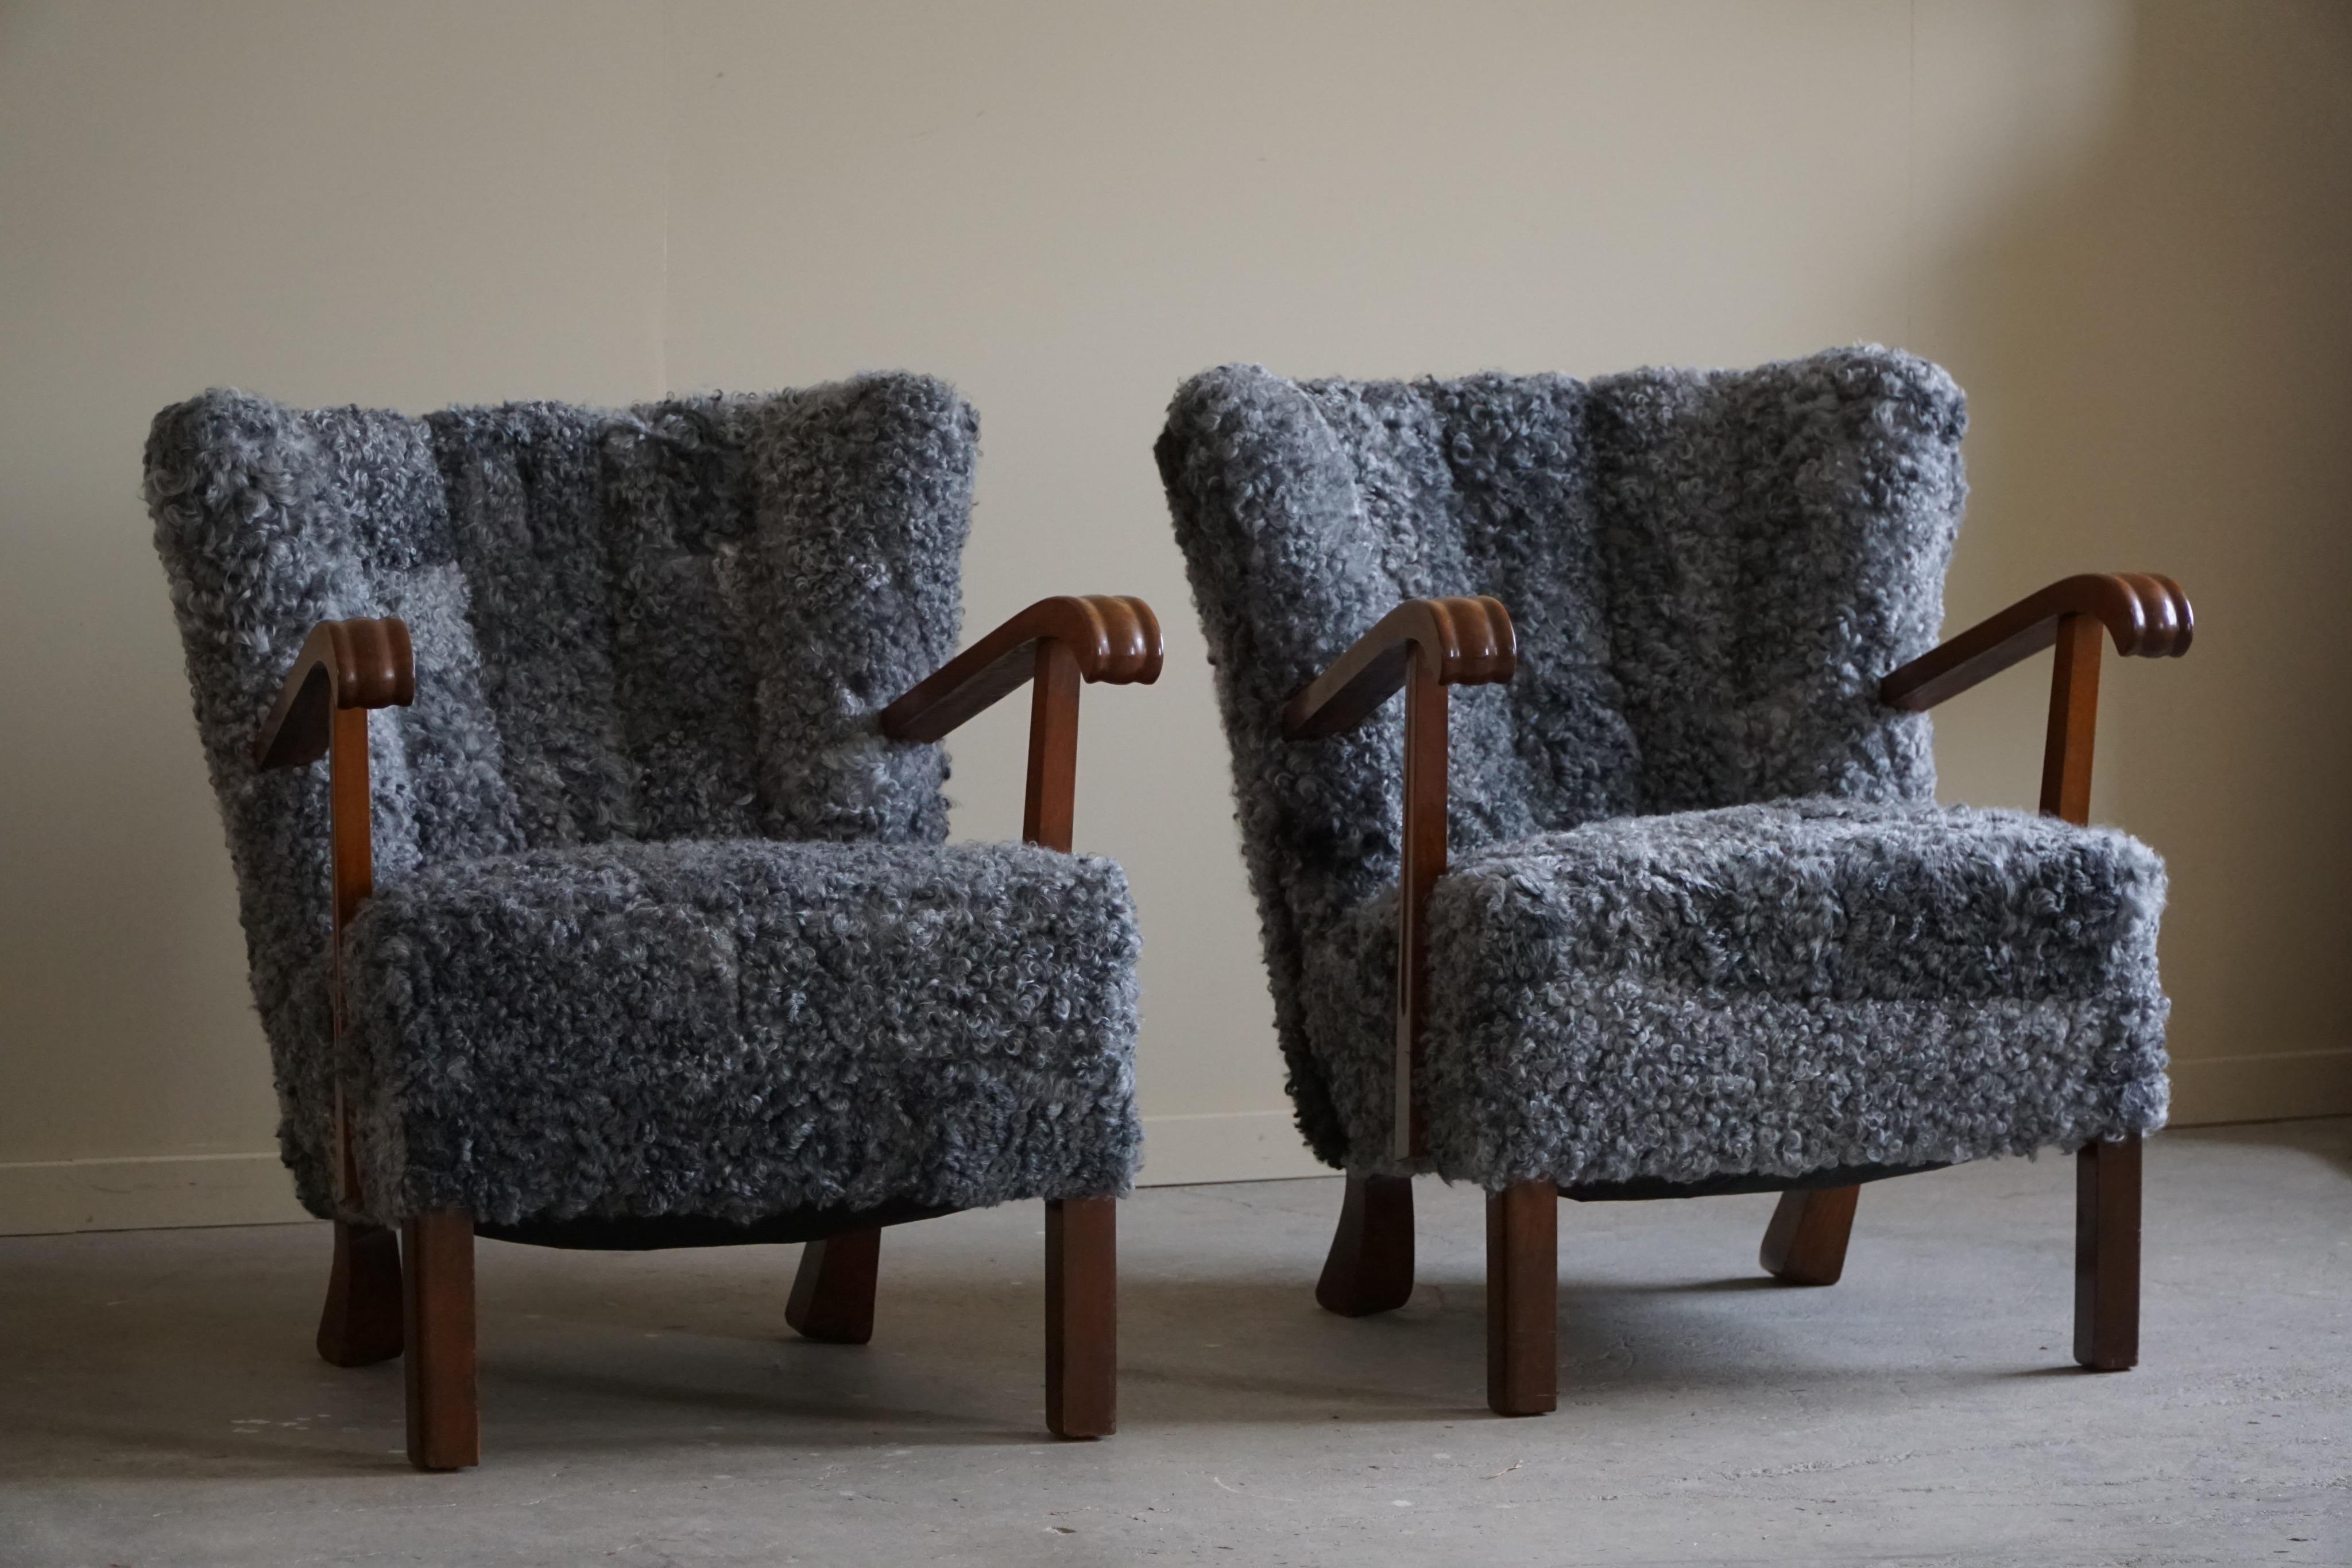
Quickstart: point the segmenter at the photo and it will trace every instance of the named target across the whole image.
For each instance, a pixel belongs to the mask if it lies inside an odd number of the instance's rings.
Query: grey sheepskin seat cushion
[[[1440,1174],[1493,1187],[1533,1177],[1571,1186],[1702,1181],[1727,1174],[1795,1177],[1832,1166],[1913,1166],[2079,1145],[2120,1127],[2147,1128],[2163,1120],[2163,1004],[2155,986],[2156,935],[2165,885],[2160,862],[2129,837],[2011,812],[1818,799],[1613,820],[1479,850],[1439,881],[1431,914],[1430,1051],[1424,1083],[1431,1160]],[[1307,1009],[1346,1026],[1318,1031],[1318,1061],[1355,1147],[1379,1148],[1391,1126],[1397,905],[1392,894],[1361,908],[1306,966]]]
[[[1133,1047],[1134,1005],[1108,970],[1133,963],[1133,916],[1109,868],[1015,851],[946,852],[945,754],[880,735],[877,712],[954,653],[978,438],[972,409],[943,382],[887,373],[773,395],[686,398],[611,412],[537,402],[409,416],[353,407],[301,411],[235,391],[213,391],[158,414],[146,450],[146,494],[183,639],[200,737],[228,832],[255,991],[281,1099],[281,1149],[311,1212],[333,1213],[330,1124],[338,1082],[378,1134],[360,1214],[389,1219],[416,1201],[478,1203],[502,1221],[582,1215],[748,1219],[832,1194],[954,1195],[961,1205],[1125,1187],[1139,1138],[1122,1067]],[[399,616],[415,643],[416,703],[370,717],[377,915],[352,933],[371,956],[354,977],[368,997],[338,1061],[329,1045],[330,831],[324,768],[257,772],[254,734],[307,633],[324,619]],[[877,925],[890,909],[937,933],[958,890],[975,901],[958,943],[1012,968],[983,977],[922,961],[916,930],[886,940]],[[634,1071],[631,1039],[576,1034],[541,1063],[534,1103],[519,1097],[516,1064],[554,1046],[528,1009],[557,998],[582,1025],[646,1032]],[[824,1120],[820,1065],[866,1071],[858,1137]],[[595,965],[561,955],[576,916],[609,940]],[[679,1097],[730,1112],[698,1138]],[[959,1063],[931,1077],[894,1068],[928,1051]],[[861,948],[906,957],[904,977],[851,960]],[[728,1027],[711,1014],[725,973],[740,1006]],[[954,1144],[993,1129],[1013,1141],[992,1153]],[[1035,1032],[1049,1011],[1069,1032],[1053,1050]],[[669,974],[653,955],[676,950],[701,967]],[[950,995],[971,1014],[950,1029],[936,1009]],[[844,882],[866,871],[877,883],[861,903]],[[993,1108],[947,1113],[958,1092]]]
[[[1997,813],[1937,810],[1928,719],[1881,705],[1878,680],[1936,643],[1943,578],[1964,504],[1962,394],[1935,365],[1866,346],[1734,372],[1650,369],[1594,380],[1491,374],[1448,382],[1293,382],[1250,365],[1209,371],[1178,391],[1157,454],[1214,668],[1293,1101],[1309,1145],[1333,1166],[1388,1171],[1395,885],[1400,867],[1402,703],[1348,737],[1292,742],[1280,732],[1284,703],[1403,599],[1491,593],[1510,609],[1521,650],[1513,681],[1454,694],[1448,818],[1454,870],[1436,893],[1424,1083],[1433,1168],[1495,1188],[1517,1179],[1689,1183],[2063,1147],[2160,1126],[2168,1099],[2153,936],[2164,890],[2157,857],[2125,836]]]
[[[373,899],[349,934],[350,1073],[372,1206],[401,1213],[457,1206],[484,1221],[685,1214],[749,1223],[783,1208],[972,1206],[1124,1191],[1139,1139],[1133,1106],[1136,931],[1124,878],[1115,863],[1025,846],[794,843],[740,840],[543,850],[432,867]]]

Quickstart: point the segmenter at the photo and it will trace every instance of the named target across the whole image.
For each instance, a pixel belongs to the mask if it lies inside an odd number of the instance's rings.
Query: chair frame
[[[1449,686],[1507,682],[1517,668],[1517,644],[1505,605],[1486,598],[1410,600],[1387,615],[1286,706],[1282,725],[1288,738],[1305,739],[1352,731],[1401,688],[1405,692],[1401,888],[1397,970],[1394,1156],[1404,1161],[1426,1153],[1424,1119],[1412,1091],[1424,1051],[1428,898],[1445,865]],[[2058,580],[1884,676],[1880,699],[1892,707],[1922,712],[2046,648],[2056,648],[2040,810],[2079,826],[2088,821],[2102,643],[2110,636],[2120,656],[2176,657],[2187,653],[2195,628],[2189,601],[2172,579],[2150,574],[2084,574]],[[1759,1255],[1764,1270],[1790,1285],[1831,1285],[1841,1277],[1861,1181],[1909,1173],[1875,1167],[1772,1182],[1715,1184],[1677,1190],[1560,1189],[1549,1180],[1525,1180],[1487,1195],[1487,1315],[1488,1405],[1498,1416],[1542,1415],[1557,1406],[1557,1200],[1689,1196],[1721,1190],[1781,1190]],[[2088,1145],[2078,1153],[2074,1359],[2087,1370],[2126,1370],[2138,1362],[2142,1141],[2136,1135]],[[1316,1293],[1322,1307],[1350,1317],[1403,1306],[1413,1287],[1413,1219],[1409,1176],[1349,1174],[1338,1228]]]
[[[422,1471],[455,1470],[480,1462],[472,1215],[444,1208],[405,1218],[396,1241],[389,1228],[340,1218],[316,1348],[330,1364],[355,1367],[404,1355],[408,1459]],[[1164,662],[1160,622],[1139,598],[1068,595],[1037,601],[957,655],[883,710],[878,727],[890,738],[932,743],[1024,684],[1033,684],[1024,841],[1068,853],[1072,841],[1081,684],[1153,684]],[[398,619],[322,622],[308,636],[259,729],[252,755],[262,770],[328,761],[332,865],[331,987],[333,1045],[346,1030],[342,967],[343,934],[373,889],[367,724],[370,710],[413,703],[417,684],[409,631]],[[1047,1200],[1045,1230],[1046,1422],[1055,1437],[1093,1439],[1116,1431],[1117,1311],[1116,1200],[1099,1197]],[[827,1343],[863,1343],[871,1339],[881,1227],[937,1214],[902,1209],[859,1214],[831,1210],[785,1218],[791,1235],[745,1238],[807,1242],[783,1315],[802,1336]],[[363,1205],[352,1121],[339,1087],[331,1113],[334,1185],[339,1206],[354,1211]]]

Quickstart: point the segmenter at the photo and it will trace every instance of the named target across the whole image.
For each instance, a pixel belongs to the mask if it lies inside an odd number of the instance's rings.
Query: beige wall
[[[614,5],[0,5],[0,1228],[237,1218],[286,1211],[263,1048],[246,998],[228,871],[194,740],[167,605],[137,500],[138,446],[153,409],[207,384],[410,409],[520,394],[614,402],[680,388],[778,386],[901,364],[953,378],[982,408],[985,454],[966,601],[974,631],[1045,591],[1141,592],[1171,633],[1163,684],[1088,697],[1078,838],[1129,865],[1147,929],[1143,1083],[1155,1180],[1305,1169],[1287,1124],[1205,667],[1148,450],[1178,380],[1226,359],[1360,375],[1750,361],[1863,339],[1902,344],[1946,362],[1974,395],[1972,516],[1950,586],[1956,626],[2066,570],[2161,569],[2189,585],[2206,628],[2184,664],[2110,664],[2097,810],[2164,849],[2176,873],[2165,946],[2184,1119],[2352,1111],[2352,1037],[2331,969],[2348,852],[2336,800],[2348,748],[2325,605],[2352,555],[2352,6],[1862,0],[1848,4]],[[2044,692],[2038,667],[1953,705],[1938,744],[1952,797],[2029,803]],[[959,832],[1004,834],[1017,824],[1020,713],[1010,704],[958,738]]]

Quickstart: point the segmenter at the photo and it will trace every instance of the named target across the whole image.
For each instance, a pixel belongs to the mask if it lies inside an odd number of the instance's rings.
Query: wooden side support
[[[1881,699],[1895,706],[1923,711],[2044,648],[2055,648],[2040,805],[2042,812],[2079,825],[2089,819],[2101,661],[2107,642],[2123,656],[2179,657],[2191,645],[2196,622],[2190,602],[2177,581],[2155,573],[2085,574],[2061,580],[1958,634],[1884,678]],[[2074,1360],[2094,1370],[2126,1370],[2137,1363],[2141,1212],[2141,1139],[2136,1135],[2087,1145],[2078,1153]]]
[[[933,742],[1025,683],[1034,684],[1023,835],[1025,841],[1066,853],[1073,849],[1080,695],[1083,683],[1151,684],[1161,671],[1164,646],[1157,618],[1144,601],[1126,596],[1064,596],[1036,602],[959,654],[883,711],[882,732],[895,738]],[[1058,1437],[1082,1439],[1108,1436],[1117,1429],[1117,1200],[1104,1196],[1049,1200],[1046,1206],[1046,1398],[1048,1427]]]
[[[873,1227],[805,1244],[785,1313],[787,1323],[802,1336],[821,1343],[865,1344],[873,1337],[881,1229]]]
[[[1405,694],[1400,914],[1394,1031],[1392,1153],[1402,1160],[1425,1153],[1425,1117],[1412,1092],[1419,1075],[1428,982],[1427,903],[1447,863],[1449,686],[1507,682],[1517,671],[1517,633],[1501,601],[1485,597],[1408,600],[1384,617],[1286,706],[1282,727],[1290,739],[1307,739],[1344,733],[1360,726],[1402,687]]]
[[[343,934],[373,891],[368,712],[414,702],[415,676],[410,635],[401,620],[354,619],[320,623],[307,637],[257,736],[252,755],[257,770],[329,763],[331,886],[330,1051],[338,1059],[347,1024],[343,997]],[[315,1342],[320,1355],[332,1364],[357,1367],[402,1354],[404,1302],[399,1247],[388,1228],[338,1218],[329,1286]],[[362,1209],[362,1198],[350,1111],[338,1086],[330,1113],[330,1158],[337,1202],[347,1212]]]
[[[459,1210],[437,1210],[409,1218],[403,1226],[406,1350],[405,1369],[408,1458],[418,1469],[435,1471],[468,1468],[479,1462],[473,1228],[470,1216]]]
[[[1118,1305],[1116,1238],[1118,1202],[1109,1197],[1049,1200],[1046,1206],[1045,1394],[1048,1428],[1059,1438],[1084,1439],[1109,1436],[1117,1430]]]

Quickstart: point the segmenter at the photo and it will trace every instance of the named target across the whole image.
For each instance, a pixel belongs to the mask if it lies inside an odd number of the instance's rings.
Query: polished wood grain
[[[2085,1368],[2099,1371],[2127,1370],[2137,1364],[2141,1254],[2142,1140],[2133,1136],[2087,1145],[2076,1155],[2077,1205],[2074,1359]]]
[[[1082,679],[1090,684],[1151,684],[1159,678],[1165,653],[1157,616],[1143,601],[1128,596],[1058,596],[1035,602],[961,653],[887,707],[879,717],[882,732],[894,738],[934,742],[1031,679],[1037,668],[1034,649],[1042,642],[1058,643],[1068,651]]]
[[[1347,1177],[1342,1214],[1315,1293],[1319,1306],[1341,1316],[1360,1318],[1404,1306],[1412,1293],[1414,1270],[1414,1223],[1410,1176],[1350,1175]]]
[[[1760,1248],[1759,1260],[1765,1271],[1786,1283],[1802,1286],[1835,1285],[1842,1275],[1861,1187],[1848,1186],[1782,1193]]]
[[[1880,688],[1883,702],[1902,708],[1921,712],[2053,644],[2063,619],[2083,616],[2105,628],[2123,656],[2177,657],[2188,652],[2194,633],[2194,615],[2186,594],[2173,580],[2154,573],[2083,574],[2060,580],[1970,628],[1885,676]]]
[[[866,1228],[805,1244],[785,1313],[787,1323],[803,1337],[822,1343],[864,1344],[872,1340],[881,1229]]]
[[[1488,1404],[1496,1415],[1515,1416],[1542,1414],[1557,1408],[1557,1333],[1558,1291],[1557,1249],[1558,1188],[1550,1181],[1528,1180],[1489,1193],[1486,1202],[1487,1287],[1486,1299]]]
[[[1411,600],[1391,612],[1288,702],[1282,717],[1285,735],[1296,740],[1326,737],[1353,730],[1405,685],[1414,659],[1419,658],[1440,685],[1507,683],[1517,670],[1517,635],[1506,606],[1490,596]]]
[[[340,1219],[333,1224],[334,1250],[327,1297],[315,1340],[318,1354],[332,1365],[353,1368],[398,1357],[403,1352],[404,1310],[398,1238],[389,1228]]]
[[[423,1471],[450,1470],[477,1465],[479,1459],[473,1230],[470,1217],[462,1211],[445,1209],[412,1216],[403,1225],[407,1449],[411,1463]]]
[[[1054,1199],[1046,1204],[1045,1390],[1048,1428],[1058,1437],[1082,1439],[1109,1436],[1117,1430],[1118,1303],[1116,1240],[1118,1201],[1107,1197]]]

